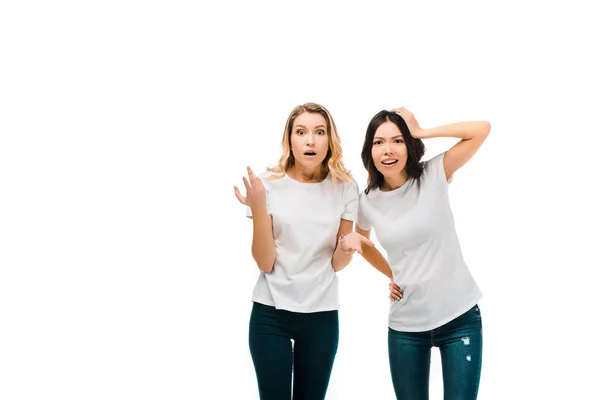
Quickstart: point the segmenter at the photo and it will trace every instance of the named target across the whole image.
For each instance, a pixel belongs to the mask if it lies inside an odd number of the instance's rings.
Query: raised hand
[[[261,179],[256,176],[249,166],[247,169],[249,178],[243,177],[243,182],[246,189],[246,197],[243,196],[237,186],[234,186],[235,195],[241,204],[245,205],[253,209],[266,208],[266,192]]]
[[[410,133],[412,137],[418,139],[422,138],[421,134],[423,130],[420,126],[413,113],[403,107],[399,108],[393,109],[389,111],[394,112],[403,118],[409,129]]]

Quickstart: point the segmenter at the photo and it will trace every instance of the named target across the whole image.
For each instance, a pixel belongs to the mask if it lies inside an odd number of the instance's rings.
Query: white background
[[[481,305],[484,327],[484,357],[479,399],[600,399],[598,386],[597,301],[598,238],[597,149],[599,96],[598,23],[591,2],[400,2],[251,2],[122,1],[5,1],[0,7],[0,389],[1,399],[258,399],[247,339],[251,294],[258,272],[250,255],[251,223],[232,193],[249,165],[259,172],[279,159],[284,122],[294,106],[308,101],[324,104],[332,113],[342,138],[346,164],[363,188],[367,177],[359,159],[363,136],[369,119],[381,109],[404,106],[413,111],[423,128],[475,118],[491,121],[492,133],[480,151],[456,176],[449,192],[465,257],[485,296]],[[387,356],[387,280],[357,257],[341,274],[341,338],[327,399],[393,399]],[[434,350],[431,371],[431,399],[442,399],[440,355]],[[453,145],[454,139],[427,140],[426,160]]]

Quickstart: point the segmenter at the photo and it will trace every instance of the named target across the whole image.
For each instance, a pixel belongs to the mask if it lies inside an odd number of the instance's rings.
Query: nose
[[[313,146],[314,144],[314,134],[311,132],[306,135],[306,144],[310,146]]]
[[[391,144],[388,142],[387,141],[384,145],[384,154],[388,155],[392,153]]]

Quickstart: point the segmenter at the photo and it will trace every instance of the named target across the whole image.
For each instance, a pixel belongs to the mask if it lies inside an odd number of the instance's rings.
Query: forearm
[[[489,122],[485,121],[472,121],[470,122],[460,122],[427,129],[422,129],[417,133],[418,138],[422,139],[448,137],[459,138],[465,140],[477,139],[478,138],[485,139],[490,131],[491,126]]]
[[[392,280],[393,278],[393,274],[388,262],[382,254],[374,247],[364,247],[362,254],[363,258],[368,262],[376,269]]]
[[[275,243],[273,234],[271,218],[266,209],[262,210],[256,210],[252,209],[253,228],[252,251],[253,257],[257,264],[260,270],[267,273],[272,272],[276,256]]]
[[[340,271],[348,265],[352,259],[352,254],[347,253],[343,251],[338,240],[338,245],[337,245],[332,258],[332,265],[335,272]]]

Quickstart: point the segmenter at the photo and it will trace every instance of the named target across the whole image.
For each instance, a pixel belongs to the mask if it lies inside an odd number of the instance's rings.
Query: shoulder
[[[325,186],[333,188],[336,191],[345,193],[352,192],[356,192],[358,196],[358,185],[356,181],[352,178],[348,180],[336,179],[334,180],[331,175],[328,175],[323,183]]]
[[[366,203],[373,200],[377,195],[378,190],[375,188],[376,189],[372,189],[367,193],[365,193],[365,189],[360,190],[359,195],[359,200],[364,203]]]
[[[359,187],[357,182],[352,178],[352,179],[348,181],[343,181],[339,183],[348,191],[353,191],[358,193]]]
[[[443,165],[443,161],[445,153],[445,152],[438,154],[430,159],[424,162],[425,166],[425,172],[431,173],[439,169],[440,165]]]
[[[263,171],[262,173],[258,174],[258,177],[264,180],[265,179],[267,179],[275,174],[274,172],[268,171]]]
[[[442,174],[443,176],[444,170],[443,164],[444,160],[445,152],[439,154],[424,162],[424,175],[436,179]]]
[[[282,178],[286,175],[284,173],[280,173],[266,170],[258,175],[264,185],[266,189],[281,186],[285,180]]]
[[[427,181],[433,182],[437,185],[441,185],[446,188],[452,180],[452,176],[450,179],[446,179],[445,171],[444,166],[444,158],[446,153],[444,152],[439,154],[427,161],[425,163],[424,175]]]
[[[358,200],[359,192],[359,187],[357,183],[354,179],[344,181],[339,181],[335,183],[336,190],[335,191],[343,196],[345,200],[350,201],[354,201]]]
[[[264,181],[268,181],[273,180],[280,176],[282,177],[285,174],[281,173],[282,174],[272,171],[267,170],[257,175],[259,178]]]

